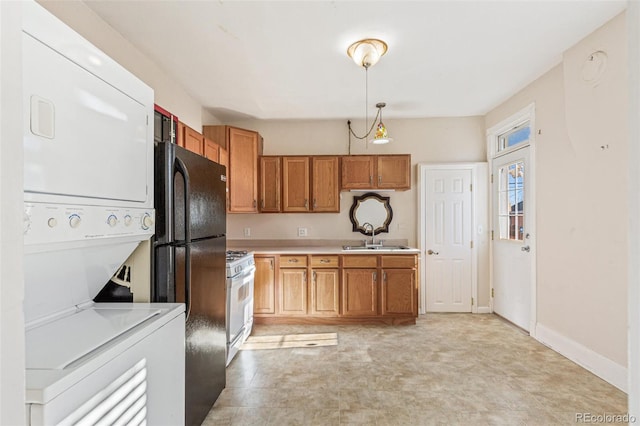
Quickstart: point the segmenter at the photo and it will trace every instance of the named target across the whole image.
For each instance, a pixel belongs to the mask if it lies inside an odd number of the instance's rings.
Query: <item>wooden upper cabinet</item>
[[[204,146],[203,153],[205,157],[214,162],[219,163],[219,156],[220,146],[210,139],[203,136]]]
[[[203,136],[199,133],[191,128],[185,125],[184,128],[184,135],[183,140],[184,144],[184,148],[200,155],[204,154]]]
[[[312,200],[312,211],[317,212],[340,212],[339,195],[339,161],[338,157],[333,157],[315,156],[311,157],[312,167],[312,186],[311,190]]]
[[[175,142],[178,145],[184,148],[185,147],[184,140],[184,132],[185,126],[183,122],[178,121]]]
[[[410,189],[411,185],[410,174],[411,167],[409,155],[382,155],[377,157],[377,187],[381,189]]]
[[[309,161],[309,157],[282,157],[283,195],[282,212],[306,212],[310,210],[309,202],[310,198],[310,184]]]
[[[361,155],[347,156],[342,157],[342,161],[341,176],[342,180],[341,189],[347,190],[352,189],[383,189],[406,190],[410,189],[411,185],[411,162],[410,155],[403,154],[401,155],[387,155],[365,156]]]
[[[268,156],[260,158],[260,212],[281,212],[281,180],[282,176],[281,169],[281,157]]]
[[[375,164],[373,156],[343,156],[342,161],[341,177],[342,179],[342,189],[368,189],[372,188],[375,171]]]
[[[203,134],[221,147],[219,158],[229,159],[226,164],[221,163],[227,167],[228,201],[228,213],[258,213],[258,159],[262,152],[262,139],[257,132],[224,125],[216,125],[214,126],[203,126]]]

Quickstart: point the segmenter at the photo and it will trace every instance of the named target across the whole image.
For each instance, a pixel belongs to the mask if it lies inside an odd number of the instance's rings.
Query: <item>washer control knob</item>
[[[128,214],[124,216],[124,222],[125,226],[130,226],[132,222],[132,217]]]
[[[57,226],[57,219],[52,217],[48,219],[47,223],[50,228],[53,228]]]
[[[112,214],[107,218],[107,222],[110,227],[114,227],[116,226],[118,221],[116,216]]]
[[[148,230],[149,229],[153,226],[154,222],[149,213],[145,213],[142,219],[141,224],[141,225],[144,230]]]
[[[79,215],[77,214],[73,214],[69,216],[69,224],[71,228],[76,228],[80,225],[81,221],[81,219]]]

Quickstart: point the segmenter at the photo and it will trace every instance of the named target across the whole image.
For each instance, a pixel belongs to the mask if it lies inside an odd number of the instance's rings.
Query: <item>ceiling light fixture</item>
[[[377,114],[369,128],[367,107],[368,103],[368,70],[371,66],[375,65],[386,52],[388,47],[384,41],[377,39],[364,39],[351,44],[347,50],[348,56],[352,58],[357,65],[365,68],[365,129],[367,129],[365,136],[359,136],[353,131],[350,120],[348,120],[349,136],[349,155],[351,150],[351,135],[360,140],[367,139],[375,127],[376,129],[373,139],[369,140],[369,143],[376,144],[385,144],[394,140],[388,137],[388,133],[386,128],[382,122],[382,110],[387,104],[383,102],[376,103]],[[376,121],[380,120],[376,128]]]

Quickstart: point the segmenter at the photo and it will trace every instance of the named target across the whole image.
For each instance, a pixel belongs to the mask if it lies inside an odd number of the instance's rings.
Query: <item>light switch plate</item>
[[[298,236],[301,237],[306,237],[307,235],[307,228],[301,227],[299,227],[298,230]]]

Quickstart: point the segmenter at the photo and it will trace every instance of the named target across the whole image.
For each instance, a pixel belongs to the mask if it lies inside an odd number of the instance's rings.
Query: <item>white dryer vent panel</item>
[[[147,201],[147,182],[148,170],[152,165],[148,153],[148,108],[121,91],[28,34],[23,33],[24,132],[25,192],[139,202]]]

